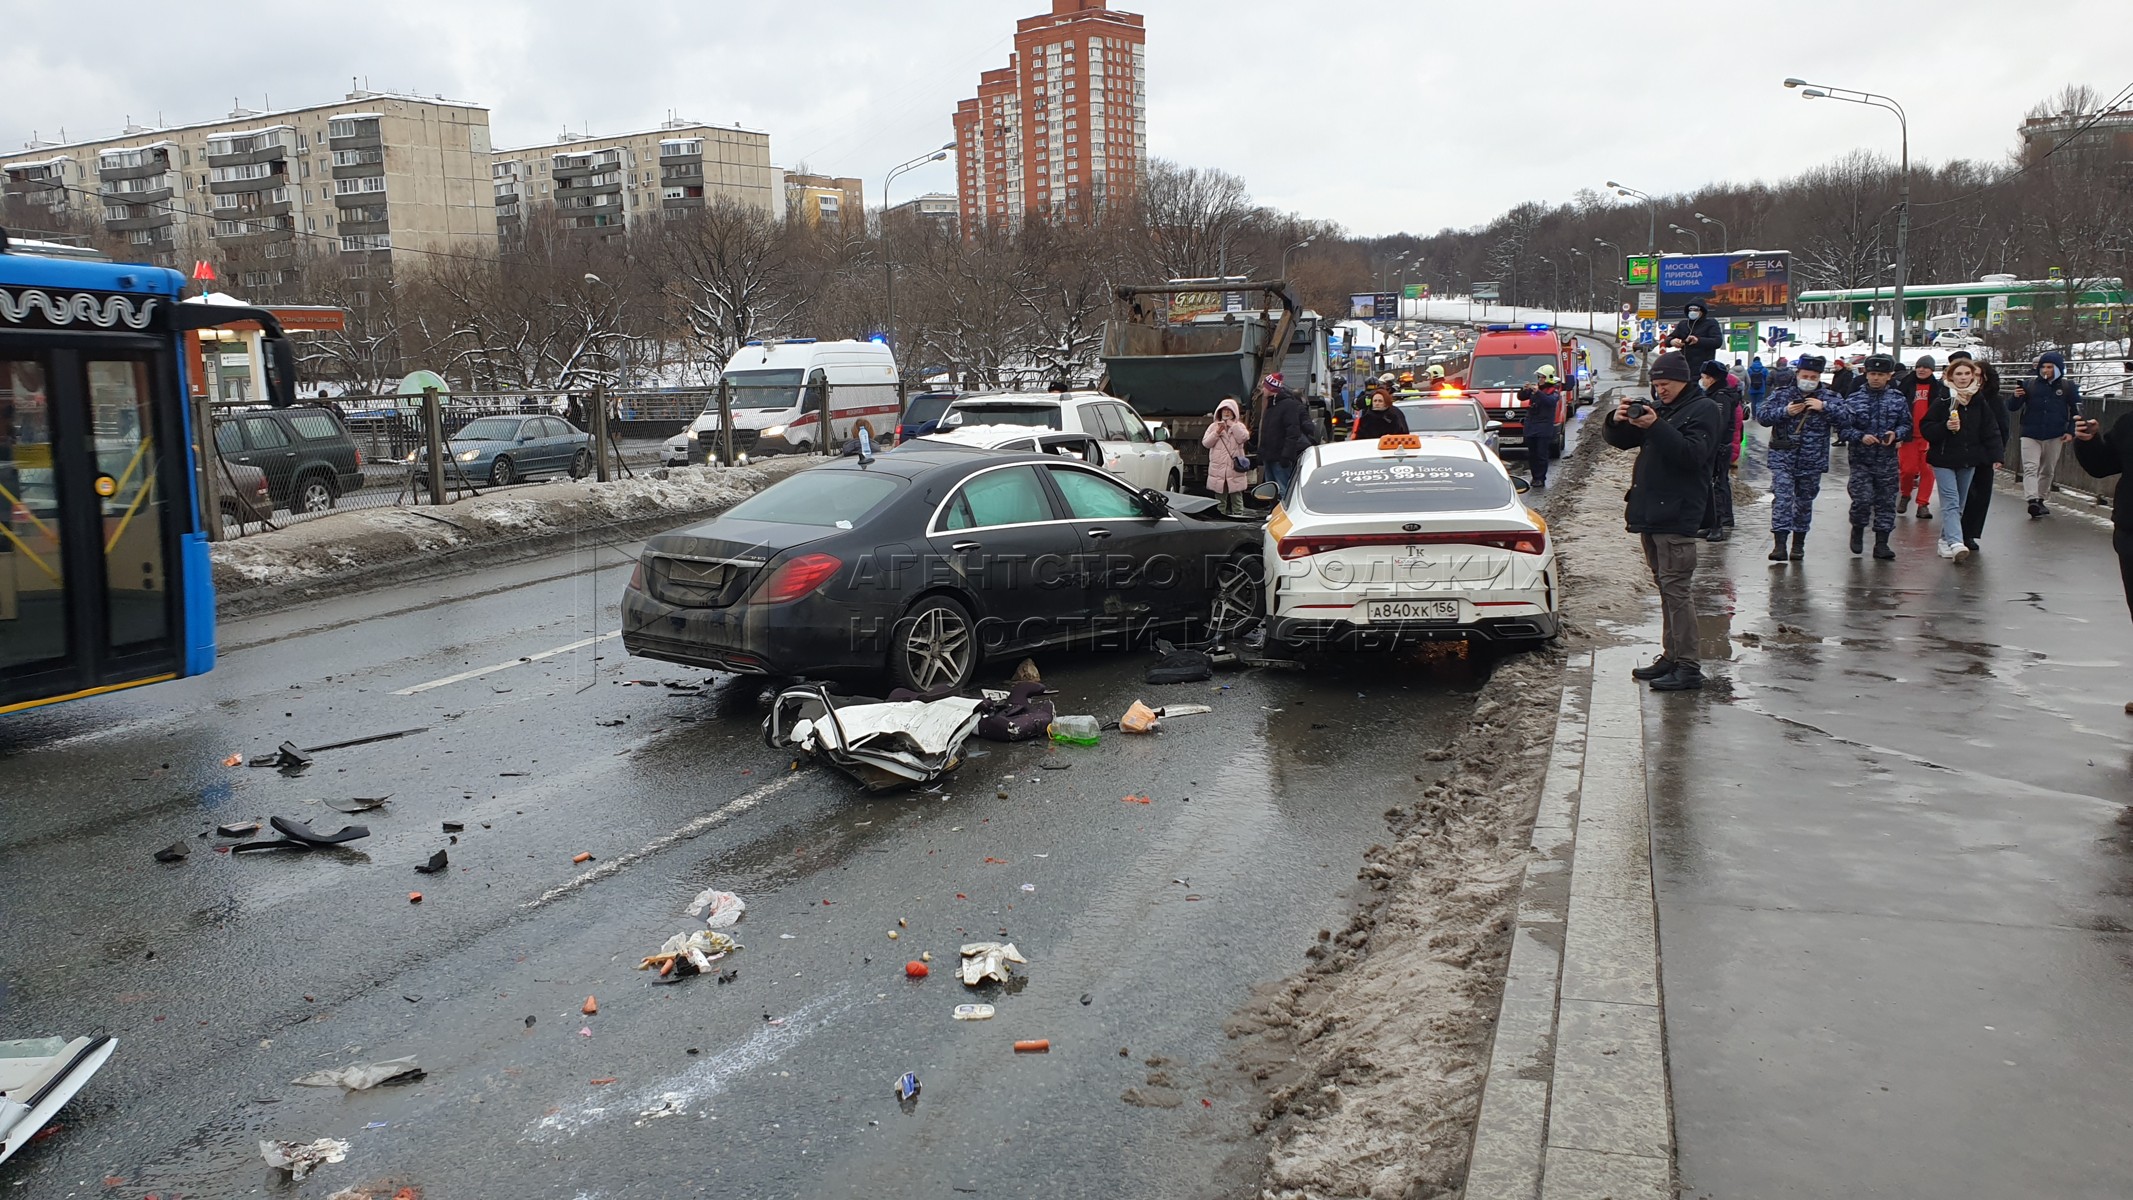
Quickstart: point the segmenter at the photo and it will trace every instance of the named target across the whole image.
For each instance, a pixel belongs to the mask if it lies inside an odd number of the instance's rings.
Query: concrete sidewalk
[[[1697,588],[1706,671],[1718,677],[1705,692],[1642,697],[1665,1022],[1682,1195],[1716,1200],[1775,1200],[1786,1197],[2127,1197],[2133,1187],[2133,716],[2133,636],[2106,530],[2088,503],[2061,497],[2055,518],[2033,522],[2003,489],[1977,558],[1960,566],[1934,557],[1934,522],[1899,518],[1894,564],[1848,554],[1842,455],[1823,489],[1804,564],[1767,564],[1769,504],[1742,508],[1737,540],[1707,549]]]

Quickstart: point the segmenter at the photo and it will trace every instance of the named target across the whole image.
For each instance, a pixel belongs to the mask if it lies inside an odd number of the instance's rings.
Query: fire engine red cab
[[[1481,326],[1467,367],[1458,381],[1465,393],[1480,403],[1490,419],[1502,422],[1499,445],[1506,450],[1524,447],[1523,405],[1518,396],[1519,389],[1535,382],[1539,366],[1554,364],[1565,393],[1558,419],[1568,421],[1581,397],[1576,339],[1546,324],[1500,325]]]

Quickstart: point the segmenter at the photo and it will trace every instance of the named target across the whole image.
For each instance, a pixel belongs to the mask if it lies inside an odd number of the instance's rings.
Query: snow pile
[[[380,508],[340,513],[211,546],[215,586],[224,595],[257,589],[335,580],[485,546],[496,546],[607,528],[648,519],[717,512],[821,458],[775,458],[740,468],[687,467],[667,469],[609,483],[559,482],[465,499],[451,505]]]

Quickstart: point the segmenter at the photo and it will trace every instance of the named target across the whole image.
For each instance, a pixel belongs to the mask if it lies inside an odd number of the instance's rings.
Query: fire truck
[[[1578,374],[1578,344],[1576,338],[1544,323],[1518,326],[1499,324],[1481,326],[1467,366],[1455,379],[1459,388],[1482,405],[1489,419],[1502,422],[1500,443],[1502,450],[1523,449],[1523,404],[1518,395],[1520,389],[1535,382],[1538,368],[1551,363],[1556,366],[1565,392],[1559,419],[1567,422],[1579,401],[1591,399]],[[1555,444],[1560,455],[1560,437]]]

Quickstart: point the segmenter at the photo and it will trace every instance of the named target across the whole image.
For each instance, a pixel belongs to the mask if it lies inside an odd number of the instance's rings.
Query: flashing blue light
[[[871,335],[867,340],[875,344],[888,345],[888,340],[885,334],[877,333]]]
[[[1511,326],[1507,324],[1492,324],[1485,327],[1486,331],[1495,332],[1505,332],[1511,330]]]
[[[790,338],[779,339],[781,344],[813,344],[819,340],[814,337],[794,337]]]
[[[750,339],[744,343],[745,346],[754,347],[759,347],[763,345],[762,339]]]
[[[1529,323],[1524,326],[1525,331],[1530,332],[1544,332],[1552,330],[1552,325],[1545,323]]]

